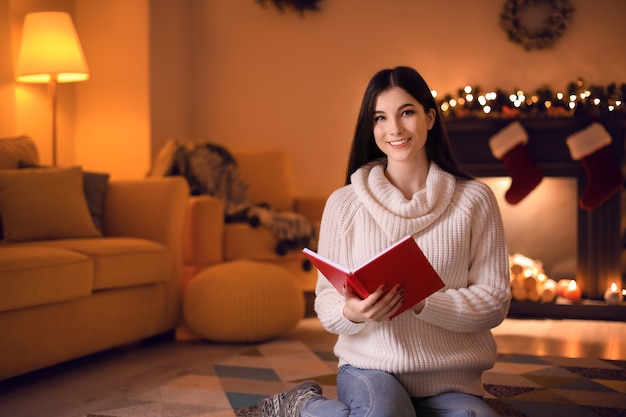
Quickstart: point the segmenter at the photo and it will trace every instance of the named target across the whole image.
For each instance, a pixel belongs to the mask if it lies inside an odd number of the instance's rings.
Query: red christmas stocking
[[[511,204],[517,204],[531,192],[543,180],[543,174],[533,162],[526,146],[528,139],[526,132],[520,123],[516,121],[510,124],[491,138],[489,144],[493,155],[498,159],[502,160],[512,180],[510,188],[505,194],[506,201]]]
[[[569,136],[566,140],[571,155],[574,160],[581,160],[587,176],[587,184],[579,200],[580,207],[585,210],[592,211],[599,207],[623,188],[623,176],[619,166],[609,151],[608,146],[611,142],[611,136],[600,123],[592,123],[589,127]]]

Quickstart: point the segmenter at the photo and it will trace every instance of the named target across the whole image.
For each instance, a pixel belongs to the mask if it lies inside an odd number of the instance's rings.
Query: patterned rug
[[[256,404],[265,397],[285,390],[304,380],[315,380],[322,386],[325,396],[336,399],[335,379],[337,362],[330,343],[305,343],[298,341],[282,339],[256,345],[221,362],[212,364],[191,374],[179,377],[157,388],[132,397],[110,409],[88,415],[88,417],[138,417],[142,416],[175,417],[233,417],[235,408]],[[579,359],[517,355],[500,355],[494,368],[485,373],[483,379],[487,394],[485,398],[500,415],[518,417],[611,417],[626,416],[626,361],[612,361],[596,359]]]

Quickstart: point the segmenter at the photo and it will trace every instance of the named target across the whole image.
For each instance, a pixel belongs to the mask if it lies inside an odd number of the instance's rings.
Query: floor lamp
[[[52,104],[52,164],[57,166],[57,99],[56,95],[57,83],[62,83],[84,81],[90,77],[82,48],[70,15],[64,12],[35,12],[27,14],[24,20],[21,45],[17,63],[16,78],[18,82],[31,83],[47,83]]]

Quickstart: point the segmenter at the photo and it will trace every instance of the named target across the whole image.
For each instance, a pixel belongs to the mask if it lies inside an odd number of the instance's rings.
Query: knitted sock
[[[301,384],[295,389],[288,391],[284,401],[283,408],[281,411],[281,417],[300,417],[303,409],[309,399],[321,396],[322,390],[318,384],[312,381],[308,381]]]
[[[593,123],[589,127],[569,136],[567,142],[573,160],[580,160],[585,170],[588,182],[579,200],[579,204],[582,209],[589,211],[595,210],[623,188],[623,176],[619,166],[609,151],[608,146],[611,142],[611,137],[601,124]]]
[[[623,185],[623,179],[621,171],[609,151],[607,146],[598,150],[581,160],[587,176],[588,182],[582,195],[579,200],[579,205],[585,210],[590,211],[594,210],[603,204],[613,196],[620,191]]]
[[[520,123],[516,121],[510,124],[492,137],[489,142],[492,153],[497,159],[501,159],[512,180],[511,185],[505,196],[506,201],[511,204],[517,204],[531,192],[543,180],[543,174],[533,162],[526,146],[528,139],[526,132]]]
[[[258,405],[254,405],[252,406],[236,409],[234,411],[236,417],[260,417],[261,415]]]
[[[288,391],[277,394],[262,401],[259,406],[260,417],[299,417],[306,400],[321,395],[322,391],[321,387],[315,381],[305,381],[294,387]]]
[[[511,177],[511,185],[505,194],[505,198],[507,202],[514,205],[518,203],[537,187],[543,178],[543,174],[536,166],[532,160],[525,144],[519,144],[502,156],[502,160],[508,173]]]

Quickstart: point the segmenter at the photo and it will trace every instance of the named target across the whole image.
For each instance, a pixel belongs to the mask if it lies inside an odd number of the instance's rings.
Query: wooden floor
[[[108,404],[126,398],[133,393],[144,392],[191,371],[201,364],[222,359],[250,347],[244,344],[232,345],[203,342],[177,342],[171,340],[138,344],[102,353],[34,373],[0,382],[0,416],[23,417],[81,417],[94,410],[106,408]],[[626,323],[614,322],[563,320],[532,320],[508,319],[494,331],[500,353],[516,353],[548,356],[587,357],[621,360],[626,360]],[[333,336],[325,332],[315,318],[303,320],[300,325],[289,337],[317,344],[321,339],[332,340]]]

